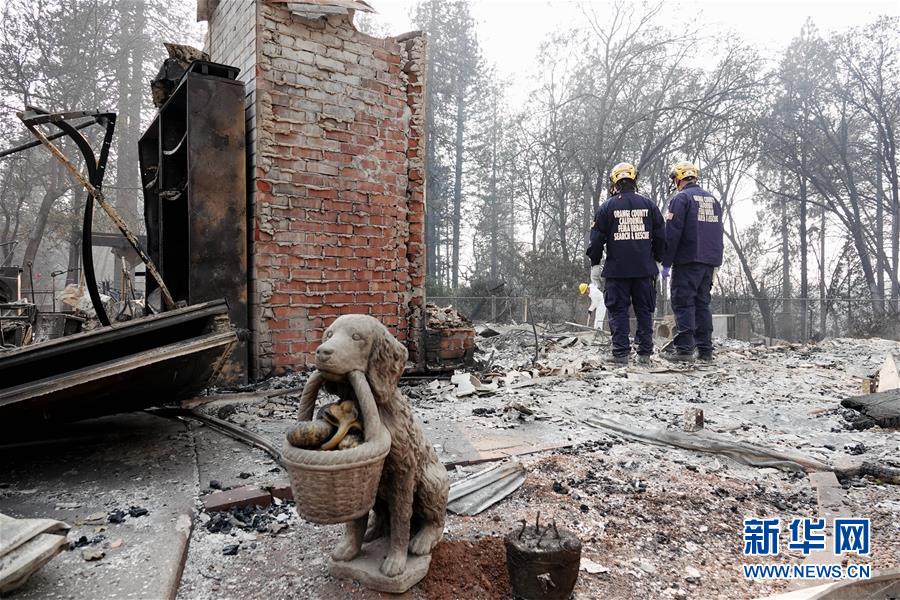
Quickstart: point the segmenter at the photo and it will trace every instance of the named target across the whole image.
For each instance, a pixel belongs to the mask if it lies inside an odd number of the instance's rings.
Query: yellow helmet
[[[586,283],[581,283],[578,288],[581,295],[585,294],[588,290],[590,286]]]
[[[688,161],[679,161],[672,165],[669,176],[676,181],[679,181],[688,177],[699,178],[699,169],[692,163]]]
[[[625,162],[621,162],[614,166],[610,174],[610,179],[612,184],[616,183],[620,180],[626,178],[636,180],[638,175],[637,171],[634,165]]]

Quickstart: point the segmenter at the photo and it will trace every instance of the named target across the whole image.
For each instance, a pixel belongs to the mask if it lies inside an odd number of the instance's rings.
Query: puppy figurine
[[[309,449],[318,448],[323,450],[344,449],[355,447],[361,443],[362,426],[359,420],[359,415],[356,403],[351,400],[346,400],[325,405],[320,408],[316,420],[298,422],[287,435],[287,439],[292,446]]]
[[[449,487],[447,472],[414,415],[408,399],[397,388],[407,360],[407,350],[378,320],[368,315],[342,315],[326,330],[322,344],[317,348],[315,358],[316,369],[306,383],[299,409],[300,419],[311,419],[317,394],[323,386],[344,400],[356,400],[364,424],[380,421],[390,434],[391,446],[383,467],[372,517],[365,515],[345,525],[344,537],[331,554],[334,561],[351,561],[361,552],[363,542],[386,537],[390,548],[381,565],[381,572],[390,578],[405,572],[408,553],[427,556],[442,537]]]

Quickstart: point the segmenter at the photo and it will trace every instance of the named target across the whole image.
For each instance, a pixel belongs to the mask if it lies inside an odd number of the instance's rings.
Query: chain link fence
[[[714,297],[712,305],[714,314],[749,314],[752,331],[761,335],[793,341],[819,340],[829,337],[880,337],[888,339],[900,340],[900,305],[889,300],[876,302],[862,298],[765,298],[761,299],[749,298]]]
[[[889,300],[877,304],[868,299],[852,298],[833,298],[827,299],[722,297],[714,295],[711,305],[713,315],[728,315],[716,321],[728,324],[728,335],[744,339],[759,336],[794,341],[819,340],[829,337],[881,337],[900,341],[900,305]],[[474,321],[504,324],[529,322],[589,324],[589,299],[576,293],[567,297],[492,296],[428,296],[427,301],[441,307],[452,306]],[[661,320],[673,313],[667,299],[660,297],[657,303],[656,317]]]

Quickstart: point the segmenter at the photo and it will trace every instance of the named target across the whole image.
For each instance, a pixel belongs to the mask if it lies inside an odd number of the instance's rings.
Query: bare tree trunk
[[[882,163],[880,159],[882,154],[881,143],[881,137],[876,135],[878,144],[878,155],[875,162],[876,198],[875,237],[876,263],[875,267],[876,273],[876,285],[879,293],[877,298],[883,305],[885,296],[885,282],[884,277],[885,265],[884,258],[885,254],[884,247],[884,210],[885,198],[883,186]]]
[[[129,62],[131,54],[129,50],[133,41],[133,23],[131,11],[135,3],[131,2],[120,2],[118,6],[118,34],[115,73],[115,85],[118,92],[117,109],[116,147],[117,159],[111,163],[115,171],[114,176],[115,187],[111,195],[118,210],[122,212],[127,203],[126,197],[128,192],[121,189],[126,186],[128,169],[126,156],[127,152],[128,138],[129,86],[128,81],[131,75],[131,70]],[[130,219],[130,213],[126,213],[126,219]]]
[[[763,319],[764,327],[766,336],[773,337],[774,333],[772,309],[769,299],[764,297],[753,275],[752,269],[741,246],[738,242],[735,235],[730,230],[725,230],[724,234],[730,242],[738,258],[752,294],[756,301]]]
[[[146,13],[145,0],[134,1],[134,18],[132,27],[131,50],[131,73],[127,83],[128,96],[127,111],[127,127],[125,144],[120,146],[118,152],[120,168],[123,169],[121,180],[123,186],[130,189],[124,190],[124,198],[123,213],[133,226],[140,227],[143,223],[143,216],[138,207],[140,202],[139,183],[139,165],[137,143],[141,133],[141,113],[143,93],[146,85],[143,72],[145,48],[144,31],[146,23]]]
[[[34,263],[43,235],[51,208],[58,197],[54,188],[46,190],[42,198],[41,204],[28,240],[23,258],[23,264]]]
[[[893,160],[889,166],[889,172],[892,201],[892,215],[891,236],[892,240],[891,251],[891,268],[892,272],[891,289],[891,296],[893,300],[895,313],[900,313],[900,174],[898,176],[897,161]]]
[[[453,256],[452,240],[453,236],[453,226],[451,222],[446,225],[447,232],[446,230],[444,238],[445,250],[445,256],[449,257]],[[453,282],[453,268],[452,259],[450,260],[446,260],[443,269],[445,273],[444,280],[444,286],[450,288]]]
[[[499,269],[499,224],[500,218],[497,203],[496,193],[492,192],[490,196],[489,225],[490,245],[490,280],[492,285],[497,281]],[[495,188],[493,182],[491,188]]]
[[[22,211],[25,204],[24,199],[30,195],[32,188],[31,183],[19,182],[23,185],[14,185],[14,191],[17,195],[16,206],[13,218],[14,222],[11,232],[7,227],[4,231],[4,239],[8,241],[17,240],[22,224]],[[7,245],[8,253],[4,259],[3,265],[7,266],[11,265],[17,245]],[[27,164],[24,168],[26,180],[30,169]]]
[[[590,184],[588,178],[584,175],[582,185],[582,211],[583,219],[582,230],[585,232],[584,237],[584,245],[586,250],[590,242],[590,230],[593,224],[594,210],[592,210],[593,202]],[[590,266],[590,260],[585,255],[584,259],[585,267]]]
[[[490,279],[492,284],[498,280],[499,265],[498,230],[498,219],[496,219],[496,212],[494,209],[491,221],[491,229],[490,233],[491,237],[490,260]]]
[[[465,118],[465,108],[463,96],[460,89],[457,99],[455,130],[454,202],[452,220],[453,231],[452,236],[452,287],[457,290],[459,281],[459,263],[461,216],[462,189],[463,159],[463,146]]]
[[[893,127],[887,120],[885,126],[878,138],[879,157],[878,166],[878,187],[880,202],[879,207],[888,206],[891,217],[891,236],[890,259],[885,259],[886,265],[881,269],[888,272],[890,281],[890,294],[893,314],[900,314],[900,176],[898,172],[896,146]],[[888,182],[888,193],[883,192],[884,174]],[[881,227],[879,231],[883,238],[883,218],[876,219]],[[886,251],[883,241],[879,241],[878,246]],[[886,293],[886,287],[882,285],[882,298]],[[887,173],[882,171],[886,165]]]
[[[895,313],[900,313],[900,195],[896,184],[893,190],[893,213],[891,234],[892,240],[892,283],[891,281],[892,290],[891,295],[894,302],[894,309]]]
[[[491,171],[489,187],[490,217],[490,277],[491,285],[495,285],[497,280],[499,268],[499,228],[500,214],[497,193],[497,132],[499,125],[497,121],[497,106],[495,102],[492,112],[491,135]]]
[[[558,211],[557,213],[559,237],[562,256],[564,263],[568,264],[570,259],[569,254],[568,244],[567,225],[566,221],[568,214],[568,207],[564,196],[566,192],[563,188],[560,192],[561,196],[557,202]]]
[[[66,284],[77,283],[80,277],[80,272],[78,268],[80,263],[82,242],[82,219],[85,206],[85,197],[77,192],[76,197],[73,203],[70,220],[72,224],[69,236],[69,249],[67,265]]]
[[[143,69],[146,46],[143,32],[146,22],[145,0],[138,0],[133,2],[121,2],[119,8],[119,20],[118,49],[115,76],[118,89],[117,152],[114,195],[116,206],[123,218],[135,227],[142,225],[143,219],[138,209],[139,199],[139,166],[137,152],[137,142],[141,132],[141,112],[145,83]]]
[[[439,201],[437,186],[440,179],[437,168],[437,159],[435,150],[434,125],[435,112],[434,107],[435,102],[433,86],[427,85],[425,91],[426,118],[425,137],[424,141],[426,156],[425,168],[426,172],[426,183],[425,208],[426,276],[436,283],[441,284],[441,277],[438,266],[441,251],[440,242],[440,221],[437,208]],[[433,60],[428,60],[426,66],[426,80],[431,82],[434,69]]]
[[[781,199],[781,241],[782,263],[782,292],[783,300],[781,321],[779,328],[785,331],[779,331],[779,336],[789,340],[793,339],[792,322],[793,324],[792,303],[791,297],[792,293],[790,265],[790,255],[789,232],[787,210],[787,200]]]
[[[873,269],[861,223],[857,221],[853,224],[853,228],[851,232],[855,248],[859,254],[860,262],[865,280],[869,288],[874,317],[879,317],[883,315],[883,305],[878,301]]]
[[[891,257],[886,269],[890,276],[891,296],[895,313],[900,313],[900,175],[898,169],[897,145],[894,131],[894,127],[890,119],[884,117],[879,128],[878,144],[879,152],[879,173],[884,173],[885,177],[879,177],[878,183],[879,197],[884,199],[884,204],[890,206],[891,220]],[[889,186],[889,196],[882,191],[883,182],[886,178]],[[884,223],[879,219],[879,225]],[[878,245],[883,248],[883,244]]]
[[[891,296],[894,302],[894,313],[900,313],[900,173],[898,173],[898,166],[897,145],[893,125],[886,119],[884,130],[884,136],[880,141],[884,158],[884,164],[887,168],[887,176],[890,191],[892,216],[891,225],[891,259],[890,263],[891,277]]]
[[[517,211],[516,208],[516,194],[514,191],[507,194],[508,203],[507,210],[507,217],[506,221],[507,229],[507,245],[515,246],[516,240],[517,225],[516,218]]]
[[[805,341],[808,336],[808,299],[809,295],[808,278],[808,250],[807,205],[807,183],[805,177],[801,175],[799,179],[800,205],[800,218],[799,225],[801,269],[800,278],[800,308],[801,312],[800,317],[800,339]],[[801,163],[805,173],[805,152],[801,157]]]
[[[819,283],[819,296],[820,306],[819,310],[820,330],[820,335],[826,336],[827,316],[826,295],[827,291],[825,279],[825,251],[826,229],[826,219],[827,213],[824,207],[821,212],[821,221],[819,235],[819,252],[820,256]]]
[[[570,260],[568,244],[567,219],[569,212],[569,207],[567,199],[566,178],[562,166],[562,160],[557,147],[554,151],[555,163],[555,167],[557,178],[556,205],[555,203],[557,226],[562,256],[564,263],[568,264]]]
[[[42,200],[36,216],[34,225],[30,233],[23,259],[23,265],[34,264],[40,244],[42,240],[51,209],[56,201],[65,193],[66,189],[61,180],[62,175],[61,170],[61,165],[56,163],[51,166],[52,174],[50,178],[52,182],[43,194]]]
[[[491,252],[490,275],[492,283],[497,282],[500,276],[499,270],[500,270],[500,216],[496,204],[497,200],[495,195],[493,202],[495,203],[492,212],[493,215],[491,225]]]
[[[426,275],[429,277],[437,277],[437,259],[440,249],[436,233],[436,225],[437,219],[433,209],[429,208],[426,203],[425,229],[426,237]]]
[[[861,199],[852,176],[848,181],[849,200],[851,204],[852,214],[851,227],[850,231],[855,248],[858,253],[866,284],[869,290],[871,304],[874,316],[879,319],[884,313],[884,306],[878,299],[878,291],[869,250],[865,236],[860,208],[861,204]]]
[[[3,174],[2,184],[0,184],[0,208],[2,208],[3,218],[3,226],[0,232],[0,243],[5,244],[0,247],[0,265],[7,265],[16,245],[8,242],[14,242],[9,236],[12,223],[12,218],[5,199],[9,197],[8,190],[13,187],[11,183],[12,175],[11,169],[6,169]]]
[[[33,167],[31,161],[23,158],[21,166],[15,170],[18,177],[14,176],[14,170],[9,162],[4,172],[4,182],[0,194],[0,204],[3,208],[4,223],[0,242],[17,242],[18,234],[22,224],[21,214],[26,200],[31,196],[33,188]],[[10,266],[14,258],[17,244],[11,243],[0,247],[2,254],[0,265]],[[22,133],[12,141],[12,145],[19,145],[29,140],[30,134]]]
[[[724,209],[723,222],[724,226],[724,216],[728,217],[728,227],[723,229],[724,234],[731,244],[737,256],[753,297],[756,301],[762,317],[766,336],[774,337],[774,325],[771,302],[763,294],[757,283],[750,265],[743,248],[739,242],[731,212],[731,199],[723,194],[720,201]]]

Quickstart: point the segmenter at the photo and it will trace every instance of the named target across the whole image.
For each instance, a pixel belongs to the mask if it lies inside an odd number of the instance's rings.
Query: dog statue
[[[413,415],[408,401],[397,389],[407,358],[407,351],[376,318],[364,315],[343,315],[327,329],[315,356],[316,371],[310,376],[303,393],[299,412],[302,418],[311,418],[317,392],[322,385],[341,399],[357,401],[365,428],[374,420],[366,414],[376,409],[381,422],[391,435],[391,446],[383,467],[371,520],[368,515],[346,524],[343,538],[331,554],[334,561],[350,561],[360,553],[363,543],[389,536],[389,551],[379,570],[386,576],[393,577],[405,572],[408,551],[415,555],[428,555],[442,537],[449,490],[448,476],[435,451],[426,439],[421,426]]]

